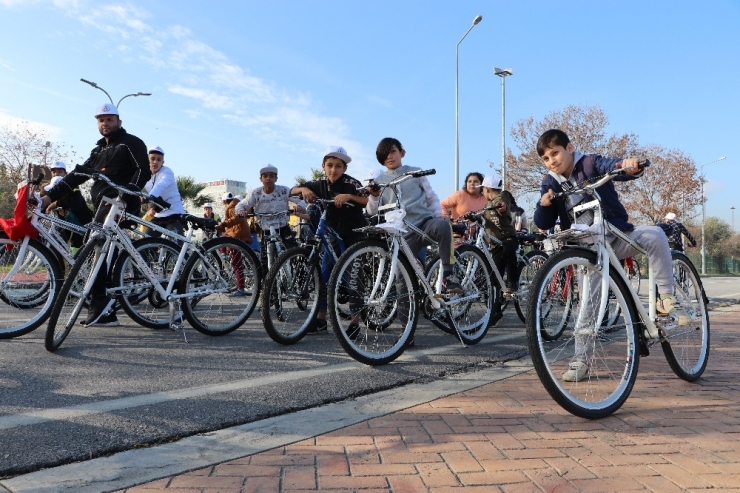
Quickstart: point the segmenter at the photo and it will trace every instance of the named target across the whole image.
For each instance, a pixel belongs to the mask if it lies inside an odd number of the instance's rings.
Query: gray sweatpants
[[[422,224],[419,228],[438,243],[439,254],[443,268],[443,272],[448,272],[452,270],[451,265],[455,264],[454,252],[452,251],[453,237],[451,223],[445,219],[437,218],[431,218]],[[415,234],[406,236],[407,242],[413,252],[418,252],[425,245],[419,235]]]

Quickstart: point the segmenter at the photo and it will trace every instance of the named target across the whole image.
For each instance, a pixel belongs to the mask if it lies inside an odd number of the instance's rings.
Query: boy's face
[[[149,159],[149,163],[152,174],[156,173],[162,168],[164,161],[164,155],[157,153],[152,153],[148,155]]]
[[[495,189],[487,187],[484,187],[486,197],[489,201],[494,199],[500,196],[501,195],[501,191],[499,189]]]
[[[272,189],[277,181],[277,173],[262,173],[260,176],[260,180],[263,185],[264,189]]]
[[[347,166],[341,159],[331,156],[326,158],[325,159],[322,168],[327,177],[330,182],[335,182],[345,173]]]
[[[541,158],[547,169],[563,176],[569,178],[574,166],[574,149],[572,143],[568,143],[565,148],[560,145],[553,146],[547,148]]]
[[[402,164],[402,159],[405,155],[407,151],[399,151],[396,145],[393,145],[390,150],[385,160],[384,164],[387,169],[391,170],[399,168]]]

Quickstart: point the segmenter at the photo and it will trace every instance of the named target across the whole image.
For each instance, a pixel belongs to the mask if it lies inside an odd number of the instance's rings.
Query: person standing
[[[104,174],[115,184],[139,189],[143,188],[152,175],[148,165],[147,148],[142,140],[126,131],[123,127],[118,110],[114,104],[104,104],[97,107],[95,113],[98,129],[103,138],[98,140],[89,157],[80,167],[89,172],[94,171]],[[91,298],[87,317],[83,324],[87,326],[98,325],[114,326],[119,324],[115,312],[111,310],[115,301],[106,296],[107,265],[103,265],[91,291]],[[51,202],[56,201],[70,194],[90,177],[72,171],[68,174],[42,198],[42,206],[45,211]],[[104,197],[115,198],[119,193],[101,180],[94,183],[91,190],[93,204],[96,209],[94,221],[101,224],[110,210],[110,204],[101,203]],[[133,214],[139,215],[141,203],[138,196],[128,195],[123,198],[127,204],[126,211]]]
[[[481,185],[484,179],[483,174],[476,172],[471,172],[466,176],[464,188],[455,192],[441,201],[442,214],[453,220],[469,212],[476,212],[484,208],[488,201],[483,192]]]
[[[151,178],[144,187],[150,195],[161,198],[171,205],[168,209],[156,212],[151,222],[166,229],[174,232],[180,235],[184,233],[185,225],[181,217],[185,212],[173,170],[164,165],[164,152],[160,146],[149,148],[148,157],[150,170],[152,174]]]
[[[249,245],[252,243],[252,237],[250,229],[245,218],[240,216],[234,211],[238,201],[231,192],[225,192],[222,197],[222,201],[225,208],[225,213],[224,220],[215,227],[217,231],[233,238],[238,239]],[[241,253],[233,249],[229,249],[229,253],[237,284],[237,289],[230,296],[235,297],[246,296],[245,285],[245,275],[243,269],[243,259]]]

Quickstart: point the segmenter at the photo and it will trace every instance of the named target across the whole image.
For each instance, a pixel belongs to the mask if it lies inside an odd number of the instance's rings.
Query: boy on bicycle
[[[327,223],[333,230],[337,232],[347,247],[361,239],[361,234],[352,230],[368,225],[362,211],[368,200],[368,193],[358,180],[346,174],[347,165],[351,162],[351,158],[343,147],[331,146],[325,151],[322,164],[322,168],[326,176],[324,179],[306,182],[299,186],[293,187],[290,193],[300,193],[307,202],[311,203],[317,198],[325,199],[334,201],[334,207],[328,208],[326,216]],[[325,255],[325,260],[322,264],[322,293],[320,293],[319,305],[316,317],[307,330],[307,334],[316,334],[327,330],[326,315],[327,306],[325,289],[333,266],[333,259]],[[351,203],[355,207],[342,207]]]
[[[566,133],[557,129],[551,129],[541,135],[537,144],[537,151],[549,173],[544,175],[541,186],[541,198],[536,207],[534,221],[538,228],[546,230],[554,226],[559,218],[562,230],[569,229],[573,223],[590,225],[593,220],[593,211],[586,211],[577,217],[571,217],[572,208],[588,197],[572,195],[565,201],[552,201],[554,194],[604,175],[618,168],[624,169],[626,174],[617,176],[613,180],[627,181],[640,177],[644,173],[638,166],[638,158],[607,158],[594,154],[585,155],[575,150]],[[659,316],[670,316],[683,325],[691,320],[680,307],[673,294],[673,277],[671,252],[665,235],[659,227],[646,225],[634,226],[628,220],[628,215],[618,196],[612,180],[597,189],[602,202],[605,219],[643,247],[647,253],[650,264],[654,269],[659,296],[657,311]],[[563,376],[564,381],[574,382],[582,380],[588,376],[590,354],[593,350],[593,344],[577,344],[577,357]],[[622,259],[639,253],[627,243],[611,238],[610,243],[617,257]]]
[[[405,220],[421,230],[438,243],[439,255],[443,270],[442,289],[444,293],[463,293],[462,287],[453,276],[453,266],[455,262],[453,247],[453,236],[451,224],[443,216],[440,201],[425,176],[406,181],[399,186],[402,192],[402,206],[406,213]],[[386,184],[406,172],[422,170],[420,168],[403,165],[401,160],[407,153],[398,139],[387,137],[380,141],[376,149],[376,158],[387,170],[376,178],[377,184]],[[366,207],[368,214],[375,214],[379,206],[385,204],[395,204],[396,200],[395,194],[391,188],[385,188],[382,193],[370,186],[370,196]],[[419,251],[422,246],[422,238],[413,233],[405,238],[413,251]]]

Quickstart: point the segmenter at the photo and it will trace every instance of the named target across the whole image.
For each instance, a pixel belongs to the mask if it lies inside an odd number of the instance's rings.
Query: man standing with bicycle
[[[89,172],[94,171],[102,173],[118,185],[127,186],[141,190],[151,177],[151,172],[148,163],[147,147],[141,139],[128,133],[123,127],[118,110],[114,104],[103,104],[96,108],[95,116],[102,139],[98,140],[88,159],[81,166]],[[88,326],[96,325],[114,326],[119,324],[115,312],[110,310],[114,301],[106,296],[105,287],[108,268],[104,265],[94,283],[87,318],[82,324]],[[52,202],[60,199],[71,193],[90,178],[72,171],[50,190],[42,200],[42,205],[44,209]],[[115,198],[119,193],[101,181],[95,181],[91,190],[93,204],[96,209],[95,222],[102,223],[109,211],[110,205],[101,203],[104,197]],[[127,212],[138,215],[141,203],[137,196],[126,196]]]

